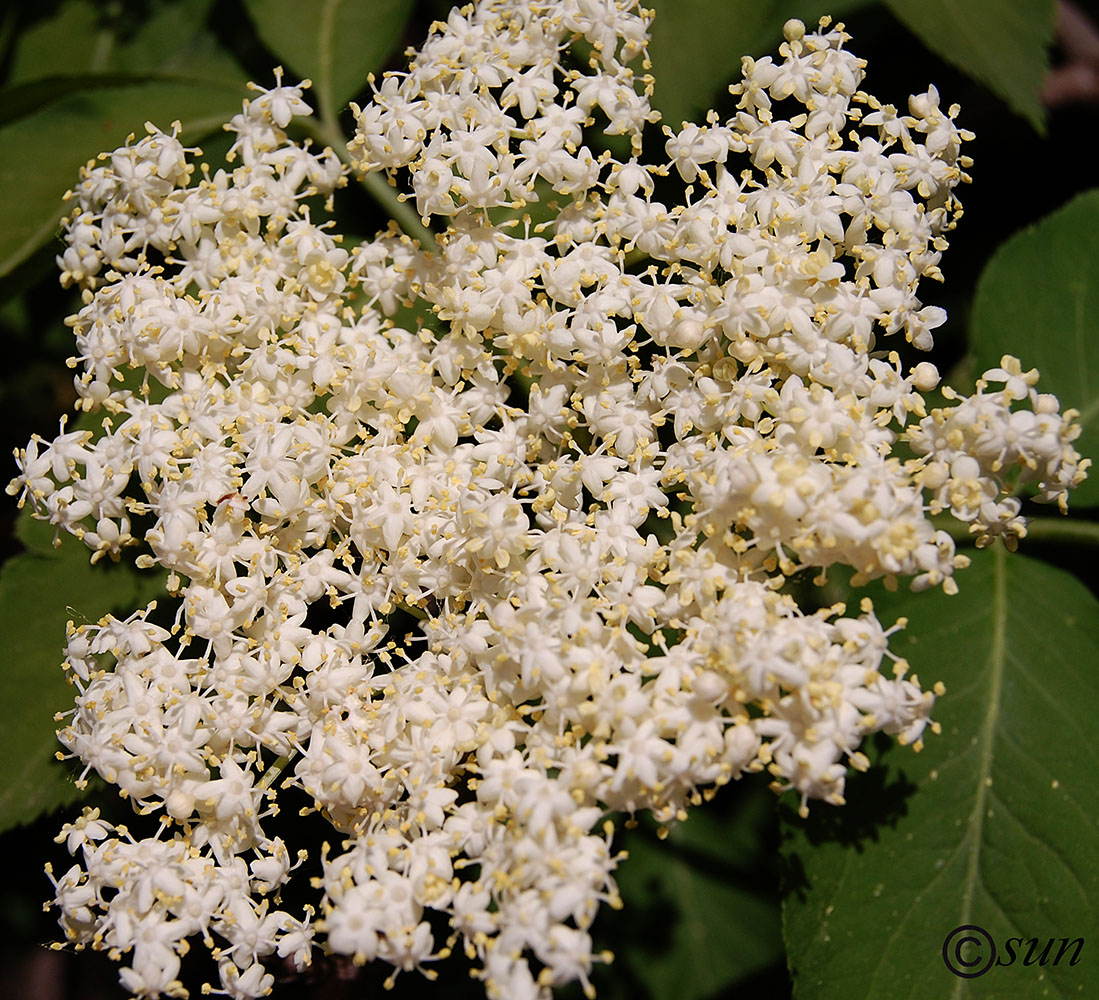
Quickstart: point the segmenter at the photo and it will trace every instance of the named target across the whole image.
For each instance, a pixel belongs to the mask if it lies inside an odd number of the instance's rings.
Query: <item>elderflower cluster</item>
[[[856,577],[953,590],[964,559],[928,516],[947,509],[985,538],[1023,533],[1013,490],[1025,481],[1059,504],[1086,469],[1071,445],[1078,428],[1012,359],[929,415],[922,394],[938,385],[936,369],[876,350],[877,338],[897,334],[926,349],[945,315],[917,298],[920,277],[937,277],[969,139],[931,88],[901,113],[860,90],[864,68],[840,27],[788,24],[778,58],[746,59],[732,118],[664,129],[663,152],[642,156],[655,131],[650,78],[638,75],[651,15],[631,0],[483,0],[439,23],[406,72],[386,75],[358,119],[352,151],[358,171],[385,171],[438,235],[425,247],[392,228],[371,241],[348,246],[325,220],[345,175],[334,153],[287,139],[291,118],[309,113],[299,85],[261,90],[227,126],[237,137],[224,169],[155,128],[84,171],[67,225],[62,279],[85,290],[75,332],[81,427],[26,446],[11,491],[102,559],[139,546],[138,566],[164,571],[175,605],[70,628],[66,666],[78,694],[59,737],[68,755],[118,788],[152,824],[142,838],[90,811],[61,832],[75,863],[54,882],[66,938],[113,954],[134,996],[181,995],[180,956],[201,937],[219,965],[218,994],[251,998],[270,992],[277,958],[304,969],[317,949],[421,972],[460,944],[491,997],[537,998],[592,971],[590,926],[601,903],[618,906],[610,813],[649,811],[669,825],[722,784],[760,770],[800,799],[842,804],[846,770],[868,766],[859,744],[879,730],[918,747],[935,699],[887,650],[889,633],[870,608],[803,610],[782,586],[798,570],[852,566]],[[318,815],[337,843],[312,857],[279,836],[278,803]],[[316,907],[284,909],[279,890],[313,876]],[[624,136],[621,158],[600,148],[599,135]]]

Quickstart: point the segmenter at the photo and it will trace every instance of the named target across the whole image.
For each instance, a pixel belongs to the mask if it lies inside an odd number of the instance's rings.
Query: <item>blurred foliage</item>
[[[53,757],[57,746],[53,714],[73,698],[73,690],[59,666],[64,647],[66,622],[92,622],[111,612],[126,616],[163,592],[163,573],[137,571],[126,565],[91,566],[85,549],[79,545],[54,546],[54,529],[47,523],[32,519],[27,509],[17,518],[16,533],[25,550],[5,562],[0,571],[0,634],[4,635],[5,661],[2,684],[5,704],[26,706],[7,720],[0,734],[0,831],[15,826],[73,801],[79,794],[69,769]]]

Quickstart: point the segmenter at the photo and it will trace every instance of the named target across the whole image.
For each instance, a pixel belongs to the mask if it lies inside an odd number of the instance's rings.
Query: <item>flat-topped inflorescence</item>
[[[70,629],[67,666],[78,695],[59,735],[66,751],[161,825],[143,840],[89,811],[61,834],[76,862],[54,884],[66,938],[120,957],[124,986],[137,996],[180,993],[180,957],[196,936],[211,945],[225,995],[252,998],[270,990],[273,955],[305,967],[316,948],[423,972],[460,943],[493,997],[544,997],[552,985],[587,979],[596,955],[588,931],[601,903],[619,904],[609,813],[648,811],[673,824],[715,787],[760,770],[800,799],[842,804],[847,767],[866,768],[861,741],[880,730],[919,747],[935,700],[894,656],[871,606],[804,611],[783,587],[794,572],[851,566],[857,582],[879,578],[952,591],[965,559],[929,516],[947,510],[987,541],[1023,533],[1015,487],[1028,481],[1059,504],[1087,467],[1071,446],[1078,429],[1013,358],[929,414],[922,395],[939,384],[935,368],[878,348],[894,335],[927,349],[945,313],[917,297],[920,278],[936,277],[967,166],[961,130],[932,87],[901,112],[861,91],[864,69],[841,26],[788,23],[778,58],[745,59],[733,117],[668,128],[653,159],[652,79],[641,74],[650,15],[630,0],[494,0],[452,12],[403,72],[375,81],[374,101],[356,111],[355,168],[388,173],[436,235],[432,248],[391,230],[347,247],[327,214],[346,174],[335,154],[287,138],[293,116],[309,114],[301,87],[277,81],[232,119],[232,162],[216,169],[157,128],[83,171],[65,228],[62,280],[84,289],[84,307],[72,318],[83,428],[28,444],[11,491],[102,559],[139,547],[138,565],[166,570],[176,625],[150,621],[151,608]],[[313,868],[279,834],[278,803],[293,794],[326,819],[336,841]],[[314,876],[316,912],[280,909],[280,887]],[[599,148],[598,133],[627,136],[625,159]]]

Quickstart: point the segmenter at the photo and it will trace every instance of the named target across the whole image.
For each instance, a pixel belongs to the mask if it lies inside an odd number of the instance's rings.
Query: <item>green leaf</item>
[[[649,53],[656,82],[652,102],[669,126],[677,129],[683,121],[699,121],[726,93],[727,86],[740,80],[741,58],[746,55],[758,58],[773,52],[782,40],[782,27],[789,18],[800,18],[808,25],[815,25],[824,14],[841,15],[866,5],[873,0],[839,0],[833,4],[822,0],[652,0],[644,5],[655,10]]]
[[[243,85],[242,71],[231,54],[223,48],[208,25],[216,9],[216,0],[148,0],[140,4],[104,4],[95,0],[66,0],[51,17],[32,23],[17,37],[7,78],[9,86],[49,77],[93,73],[113,74],[174,73],[208,80],[224,79]]]
[[[6,126],[22,118],[79,94],[83,97],[94,91],[110,89],[131,89],[162,82],[164,78],[156,74],[98,73],[79,74],[42,77],[2,89],[3,105],[0,109],[0,127]]]
[[[296,74],[312,79],[321,116],[329,120],[350,100],[366,87],[368,74],[380,70],[400,39],[405,22],[412,13],[413,5],[403,0],[323,0],[311,5],[303,5],[297,0],[245,0],[245,5],[261,39],[280,60]]]
[[[782,947],[775,874],[767,859],[773,852],[774,795],[761,782],[728,788],[716,802],[692,810],[687,820],[674,828],[666,840],[660,842],[651,826],[645,824],[616,841],[629,855],[615,873],[625,905],[621,913],[602,915],[596,927],[597,943],[605,930],[618,932],[611,945],[617,959],[595,979],[599,996],[611,1000],[701,1000],[781,961]]]
[[[5,226],[0,231],[0,277],[10,272],[51,237],[63,213],[62,195],[77,183],[79,168],[102,151],[114,150],[131,133],[143,134],[143,123],[151,120],[166,130],[177,119],[183,122],[185,140],[194,141],[216,129],[239,109],[242,93],[236,86],[183,77],[164,77],[156,79],[135,78],[127,84],[81,90],[78,78],[63,96],[0,128],[0,142],[6,152],[0,164],[0,187],[6,194]]]
[[[25,823],[80,797],[69,768],[54,758],[57,745],[54,714],[72,706],[74,691],[61,671],[66,623],[69,619],[95,621],[110,611],[126,616],[163,590],[161,574],[140,572],[124,564],[90,566],[88,549],[71,537],[59,548],[52,547],[53,528],[22,513],[17,522],[17,533],[27,549],[0,567],[0,643],[4,651],[4,664],[0,672],[0,704],[8,706],[8,713],[0,730],[0,831]]]
[[[998,365],[1003,354],[1018,356],[1025,368],[1037,367],[1041,375],[1038,391],[1056,393],[1063,406],[1079,409],[1083,433],[1074,445],[1081,454],[1099,462],[1099,225],[1099,189],[1082,194],[1038,224],[1015,235],[999,249],[982,274],[976,291],[971,332],[979,372]],[[1070,503],[1086,506],[1099,505],[1099,468],[1073,493]]]
[[[235,53],[224,47],[211,26],[226,16],[225,4],[216,0],[151,0],[145,9],[145,16],[134,25],[126,14],[120,20],[108,66],[109,70],[139,73],[151,70],[201,78],[209,82],[217,81],[236,88],[247,83],[247,74],[234,57]]]
[[[86,0],[60,4],[53,16],[30,24],[16,36],[7,77],[8,84],[22,83],[50,75],[87,73],[103,69],[102,63],[110,38],[103,33],[103,9]]]
[[[798,1000],[913,1000],[931,997],[1099,997],[1099,964],[1085,952],[1081,963],[1052,965],[1061,938],[1093,940],[1099,928],[1099,755],[1094,714],[1099,700],[1099,601],[1071,574],[998,548],[975,553],[973,565],[960,576],[961,594],[882,595],[875,608],[883,623],[907,614],[910,626],[893,639],[894,652],[907,658],[927,685],[942,678],[948,690],[934,708],[942,729],[919,754],[889,743],[870,772],[849,781],[848,805],[840,809],[818,806],[803,823],[788,809],[783,848],[787,864],[784,930]],[[999,964],[977,979],[957,978],[944,964],[943,945],[953,928],[978,924],[998,943]],[[1036,959],[1049,938],[1057,940],[1045,966],[1023,967],[1026,946],[1009,966],[1008,938],[1038,939]],[[962,951],[963,960],[976,961],[980,953],[973,946]]]
[[[1048,49],[1053,39],[1055,4],[1053,0],[884,0],[891,12],[933,51],[985,85],[1014,111],[1029,121],[1038,132],[1045,133],[1044,114],[1039,95],[1049,63]]]

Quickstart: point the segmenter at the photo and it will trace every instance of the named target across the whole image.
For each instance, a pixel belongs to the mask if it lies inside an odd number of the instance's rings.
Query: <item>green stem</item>
[[[100,13],[99,25],[91,49],[91,58],[89,64],[89,70],[94,73],[103,72],[107,69],[115,45],[116,33],[120,25],[123,12],[121,3],[114,2],[106,4]]]
[[[372,173],[359,176],[360,183],[382,208],[386,210],[406,234],[418,241],[423,250],[433,250],[437,248],[435,237],[431,230],[424,226],[420,218],[408,202],[400,199],[395,189],[389,184],[386,176],[381,173]]]
[[[262,776],[257,786],[258,789],[265,790],[271,786],[296,753],[280,756],[275,762],[270,765]]]
[[[957,520],[948,514],[939,514],[931,517],[932,524],[936,530],[944,531],[953,539],[958,542],[973,542],[975,537],[969,533],[968,524]]]
[[[1050,517],[1031,518],[1027,525],[1027,538],[1042,541],[1071,542],[1099,547],[1099,523],[1077,519],[1062,519]]]
[[[1099,523],[1077,519],[1049,517],[1027,518],[1027,540],[1083,544],[1099,547]],[[958,542],[973,542],[975,537],[969,531],[968,525],[955,519],[949,515],[943,514],[931,518],[936,530],[943,530]]]
[[[408,236],[418,241],[422,249],[428,251],[438,249],[434,234],[424,225],[415,211],[407,202],[402,200],[382,173],[359,175],[358,180],[366,191],[375,201],[398,225]],[[338,123],[327,116],[305,119],[300,123],[314,138],[332,148],[343,163],[352,166],[352,158]]]

